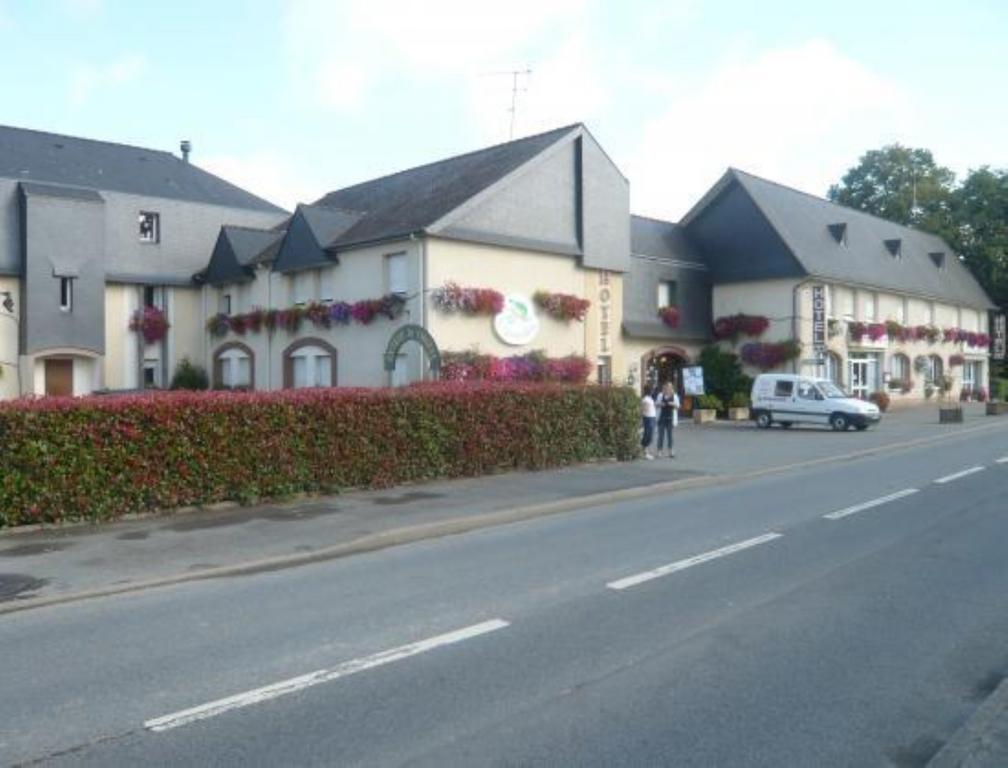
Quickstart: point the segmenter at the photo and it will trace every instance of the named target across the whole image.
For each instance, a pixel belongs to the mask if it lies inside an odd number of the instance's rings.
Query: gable
[[[807,273],[749,194],[736,181],[730,181],[700,211],[689,213],[689,220],[685,227],[690,240],[697,246],[710,270],[713,283],[762,280],[802,276]]]
[[[253,279],[246,269],[240,265],[225,229],[222,227],[214,247],[204,278],[206,283],[212,285],[219,285],[238,282],[244,282]]]
[[[591,268],[625,272],[630,269],[630,230],[629,183],[591,135],[585,129],[580,137],[581,201],[583,266]]]
[[[273,271],[286,272],[301,269],[332,265],[339,260],[329,256],[322,244],[320,244],[305,216],[304,207],[299,207],[291,218],[273,264]]]

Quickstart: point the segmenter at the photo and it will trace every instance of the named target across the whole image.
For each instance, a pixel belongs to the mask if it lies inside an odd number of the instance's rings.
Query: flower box
[[[990,401],[986,403],[986,415],[1003,415],[1008,414],[1008,402],[1004,401]]]
[[[728,419],[731,421],[746,421],[750,419],[750,409],[747,407],[730,407],[728,410]]]
[[[953,407],[939,407],[939,423],[963,423],[963,410],[960,406]]]
[[[693,410],[693,419],[695,424],[702,424],[715,421],[716,419],[716,411],[712,409],[697,408]]]

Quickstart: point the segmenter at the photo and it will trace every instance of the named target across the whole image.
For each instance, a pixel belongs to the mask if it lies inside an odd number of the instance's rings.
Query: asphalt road
[[[1000,431],[957,436],[941,444],[739,483],[603,507],[289,570],[193,584],[0,616],[0,763],[39,761],[56,765],[817,765],[923,765],[1008,671],[1008,460],[1008,441]]]

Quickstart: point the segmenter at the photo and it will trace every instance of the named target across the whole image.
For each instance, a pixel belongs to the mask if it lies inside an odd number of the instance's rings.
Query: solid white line
[[[697,565],[780,538],[782,534],[772,532],[757,537],[736,543],[644,572],[607,583],[608,589],[621,590]]]
[[[982,466],[977,466],[937,479],[933,482],[937,484],[944,484],[955,480],[978,472],[982,471],[986,468]]]
[[[995,463],[1001,464],[1008,463],[1008,456],[1003,456],[1005,457],[998,458]]]
[[[150,731],[160,732],[219,715],[225,712],[269,700],[369,669],[387,664],[441,647],[476,637],[509,626],[508,622],[499,619],[495,619],[369,656],[348,661],[328,670],[321,670],[156,718],[144,722],[144,727]]]
[[[876,499],[823,515],[824,519],[837,520],[874,507],[917,493],[919,489],[909,488]]]

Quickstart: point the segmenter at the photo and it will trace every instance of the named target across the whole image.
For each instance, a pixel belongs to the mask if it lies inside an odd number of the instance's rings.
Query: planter
[[[1003,415],[1008,414],[1008,402],[1004,401],[991,401],[986,404],[986,415]]]
[[[939,407],[939,423],[963,423],[963,411],[961,407]]]
[[[750,411],[748,407],[733,407],[728,409],[728,418],[732,421],[746,421],[750,419]]]
[[[698,408],[693,410],[693,419],[695,424],[701,424],[715,421],[716,417],[716,411],[712,409],[702,409]]]

